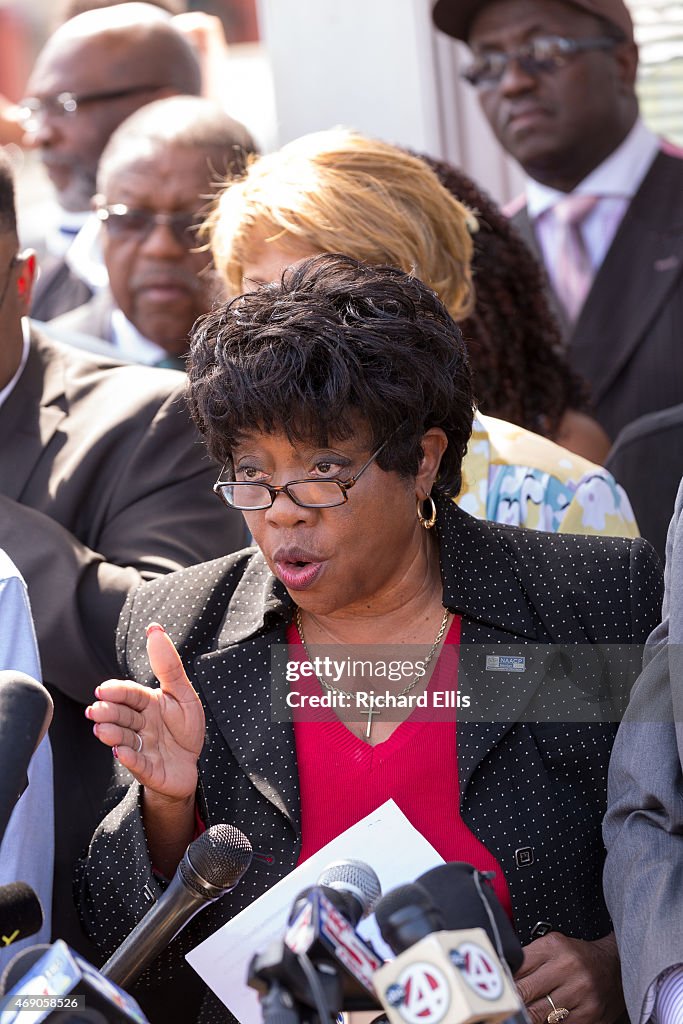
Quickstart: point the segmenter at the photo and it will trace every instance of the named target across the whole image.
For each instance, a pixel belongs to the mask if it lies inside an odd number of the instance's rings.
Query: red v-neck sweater
[[[332,839],[392,798],[408,819],[446,861],[466,861],[482,871],[495,871],[494,889],[506,913],[512,917],[509,891],[498,862],[462,821],[459,806],[455,710],[438,711],[416,709],[408,720],[401,722],[386,742],[372,746],[358,738],[329,711],[315,716],[311,711],[293,721],[299,774],[302,823],[302,846],[299,863],[303,862]],[[460,618],[454,617],[428,687],[430,694],[436,691],[457,691]],[[291,661],[304,661],[305,654],[299,634],[293,622],[287,633]],[[300,679],[296,685],[299,693],[324,693],[316,679]]]

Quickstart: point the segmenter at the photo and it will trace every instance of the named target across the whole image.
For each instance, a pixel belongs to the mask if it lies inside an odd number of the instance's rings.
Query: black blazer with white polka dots
[[[638,649],[660,617],[662,580],[659,560],[646,542],[540,533],[476,521],[449,502],[438,502],[438,528],[445,605],[462,615],[459,689],[473,697],[470,718],[459,712],[457,769],[463,820],[499,861],[510,890],[516,926],[524,943],[540,920],[573,937],[596,939],[611,929],[601,890],[603,851],[600,828],[605,807],[608,758],[615,730],[610,709],[625,698],[639,667]],[[151,986],[194,975],[180,956],[296,866],[300,845],[300,816],[293,728],[270,719],[271,644],[282,644],[294,610],[287,592],[271,575],[260,552],[252,550],[176,572],[141,586],[129,599],[121,617],[118,636],[120,665],[126,676],[154,686],[145,654],[145,625],[152,620],[163,622],[177,646],[206,710],[207,732],[200,767],[205,815],[210,823],[225,821],[241,828],[261,854],[234,892],[198,916],[150,970],[146,980]],[[158,893],[161,885],[151,872],[139,811],[139,787],[135,783],[96,831],[80,876],[80,908],[87,930],[108,956],[149,908],[149,892]],[[487,670],[486,656],[522,651],[522,671]],[[571,645],[569,656],[550,645]]]

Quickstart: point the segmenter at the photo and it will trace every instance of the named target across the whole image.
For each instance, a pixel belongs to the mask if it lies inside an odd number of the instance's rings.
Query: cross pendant
[[[371,735],[372,721],[372,715],[381,715],[381,712],[375,708],[374,703],[366,713],[368,720],[366,732],[366,738],[369,739]]]

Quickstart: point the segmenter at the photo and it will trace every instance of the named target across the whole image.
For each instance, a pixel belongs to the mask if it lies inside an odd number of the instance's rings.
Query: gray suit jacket
[[[608,854],[604,877],[606,898],[619,943],[627,1008],[634,1023],[648,1019],[654,994],[653,982],[667,967],[683,963],[683,629],[683,486],[680,487],[667,540],[667,556],[662,623],[651,634],[646,649],[643,671],[636,684],[613,750],[609,779],[609,810],[603,827]]]
[[[668,528],[680,481],[683,476],[683,404],[674,407],[648,414],[630,424],[620,432],[604,465],[623,487],[629,496],[641,534],[653,545],[662,559],[664,559]]]
[[[39,250],[40,273],[32,297],[31,316],[40,321],[48,321],[88,302],[92,294],[90,287],[74,273],[64,257],[51,255],[41,246]]]
[[[50,321],[50,325],[60,330],[71,331],[97,338],[104,342],[111,344],[114,340],[113,336],[111,319],[113,310],[115,306],[113,298],[108,288],[94,295],[84,304],[62,314]]]
[[[45,325],[45,330],[60,340],[65,340],[73,343],[92,351],[99,351],[100,343],[106,346],[114,346],[116,342],[111,315],[117,307],[109,288],[99,292],[83,305],[55,318]],[[185,371],[185,361],[180,357],[168,355],[153,365]],[[118,351],[115,346],[112,350],[112,358],[119,358]],[[86,339],[96,339],[94,345]]]
[[[683,402],[683,189],[683,160],[660,152],[632,201],[598,273],[574,329],[570,329],[557,299],[548,283],[548,297],[564,328],[569,364],[589,382],[592,394],[594,414],[613,440],[621,428],[641,415]],[[525,207],[512,220],[540,260],[541,254]]]

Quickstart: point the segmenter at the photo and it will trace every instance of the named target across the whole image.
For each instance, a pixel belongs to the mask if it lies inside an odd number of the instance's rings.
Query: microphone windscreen
[[[228,890],[234,887],[240,880],[251,863],[253,851],[249,839],[238,829],[228,824],[217,824],[212,826],[189,845],[186,855],[194,872],[208,885]],[[183,870],[185,857],[180,866],[186,882],[192,887],[194,880]]]
[[[44,954],[50,949],[50,945],[42,943],[34,945],[17,952],[6,966],[0,978],[0,990],[3,995],[12,989]]]
[[[28,766],[34,751],[51,722],[53,705],[49,693],[40,683],[23,673],[16,671],[0,671],[0,780],[0,841],[19,796],[25,787]]]
[[[0,935],[5,941],[5,945],[18,932],[14,941],[36,934],[43,925],[43,913],[39,898],[31,887],[26,882],[15,882],[0,886]]]
[[[350,892],[341,889],[337,889],[326,886],[317,887],[330,902],[346,919],[354,928],[357,925],[363,915],[363,909],[357,897]]]
[[[430,934],[443,930],[445,926],[443,918],[427,890],[415,882],[397,887],[381,898],[375,907],[375,917],[382,937],[397,956],[399,954]]]
[[[462,862],[451,862],[432,869],[418,878],[417,882],[424,887],[441,910],[447,930],[457,930],[477,927],[483,928],[491,941],[495,950],[501,952],[513,974],[520,968],[523,960],[522,947],[512,925],[490,885],[472,865]],[[480,886],[475,881],[475,873],[479,876]]]
[[[380,883],[376,873],[371,866],[362,861],[353,859],[344,859],[333,862],[326,867],[317,880],[318,885],[351,893],[359,902],[363,910],[363,916],[371,913],[382,892]]]

